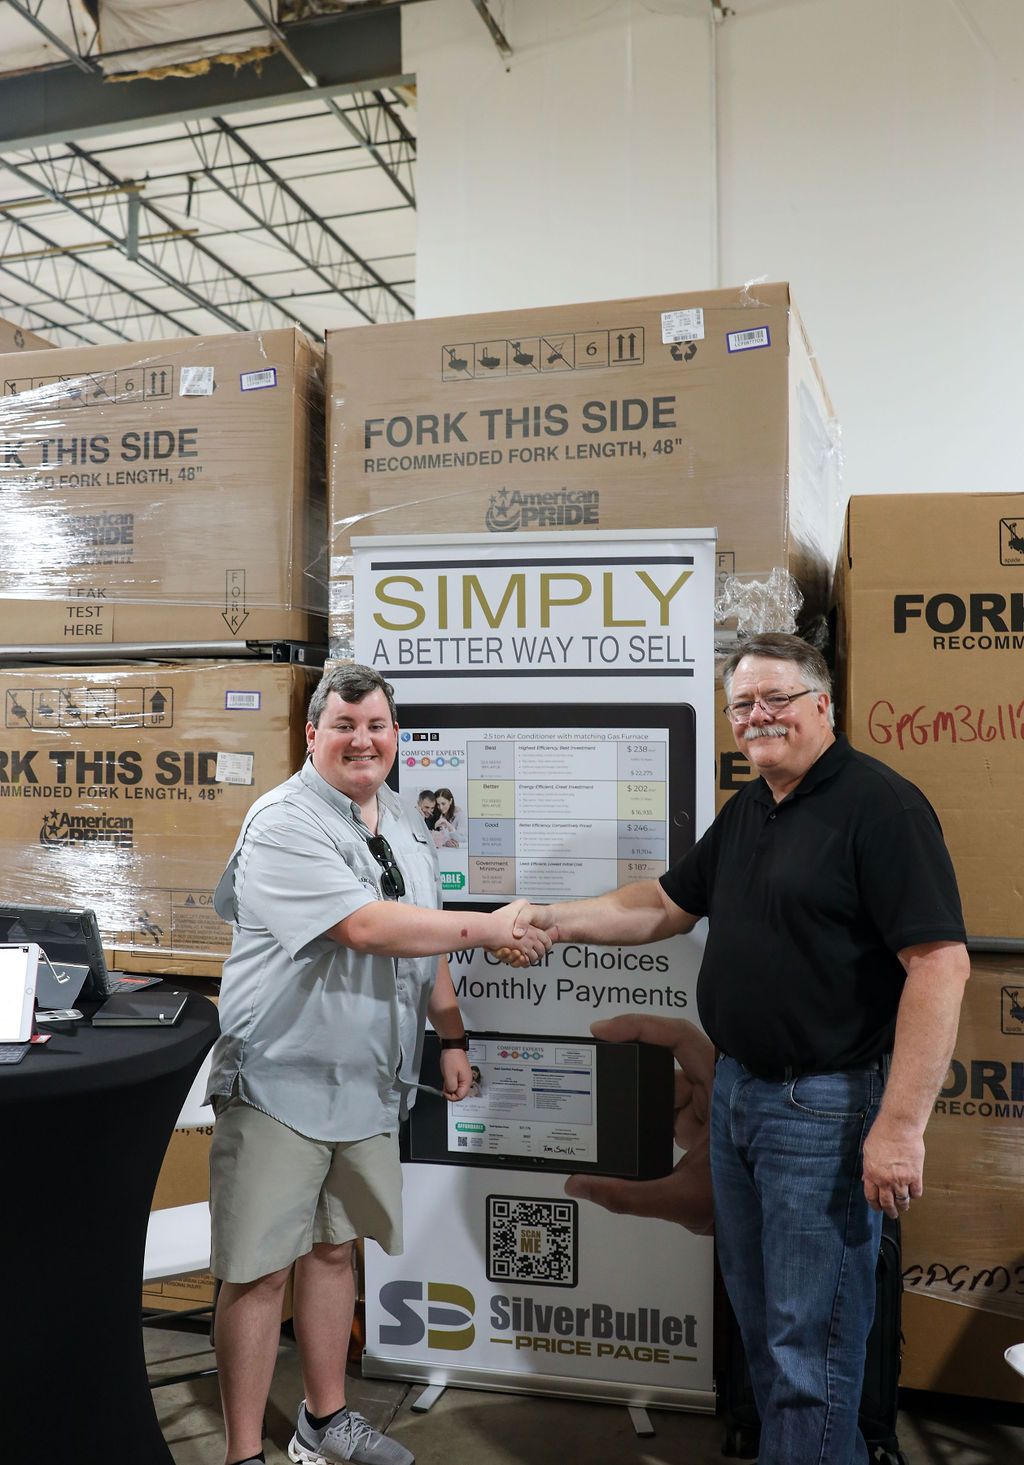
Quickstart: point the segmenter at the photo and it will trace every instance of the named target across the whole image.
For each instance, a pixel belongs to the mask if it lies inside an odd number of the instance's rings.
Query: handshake
[[[549,917],[547,906],[533,906],[527,899],[519,899],[495,911],[491,918],[494,927],[485,944],[487,948],[505,964],[520,968],[540,963],[558,938],[557,928]]]

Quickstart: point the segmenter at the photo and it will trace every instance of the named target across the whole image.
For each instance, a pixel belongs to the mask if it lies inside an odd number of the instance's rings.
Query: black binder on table
[[[141,991],[117,993],[111,997],[97,1010],[92,1019],[93,1026],[131,1026],[146,1025],[166,1027],[177,1024],[187,1003],[188,992],[176,989],[150,989]]]

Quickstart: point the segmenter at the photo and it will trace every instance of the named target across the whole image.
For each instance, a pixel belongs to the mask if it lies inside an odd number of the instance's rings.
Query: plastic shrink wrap
[[[0,855],[4,868],[4,899],[33,904],[95,908],[109,963],[121,970],[217,976],[230,946],[231,929],[214,913],[212,895],[251,802],[295,772],[304,757],[305,708],[318,674],[285,663],[239,660],[174,664],[151,661],[121,666],[30,666],[0,669],[4,727],[0,763]]]
[[[0,413],[0,643],[7,658],[16,646],[65,646],[79,655],[107,645],[217,643],[275,639],[323,641],[326,609],[325,503],[323,490],[321,353],[299,331],[285,330],[19,353],[1,358],[4,374]]]
[[[356,610],[352,590],[352,538],[400,534],[550,532],[568,555],[574,531],[717,528],[722,630],[727,633],[765,618],[779,630],[791,625],[801,600],[809,617],[825,611],[839,533],[841,453],[833,409],[787,284],[754,283],[741,288],[353,328],[327,334],[327,442],[331,532],[330,641],[332,658],[353,658]],[[719,719],[719,801],[727,797],[750,772],[723,718]]]

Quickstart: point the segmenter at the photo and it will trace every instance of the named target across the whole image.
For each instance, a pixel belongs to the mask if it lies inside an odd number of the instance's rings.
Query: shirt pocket
[[[435,872],[435,858],[430,835],[425,832],[421,834],[414,830],[411,834],[409,872],[402,871],[406,876],[406,885],[413,904],[433,909],[437,904],[437,878]]]

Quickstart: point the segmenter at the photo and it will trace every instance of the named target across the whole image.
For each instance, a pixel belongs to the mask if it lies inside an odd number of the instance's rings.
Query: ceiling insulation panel
[[[159,74],[169,67],[187,68],[216,59],[236,62],[249,53],[266,53],[273,41],[269,31],[262,26],[245,0],[100,0],[100,52],[96,58],[106,75],[133,73]],[[277,20],[277,0],[261,0],[272,20]]]
[[[69,4],[59,0],[33,0],[31,7],[38,19],[50,34],[52,40],[13,5],[0,3],[0,72],[15,72],[62,64],[67,60],[67,51],[84,53],[95,38],[96,28],[85,6],[77,0]]]

